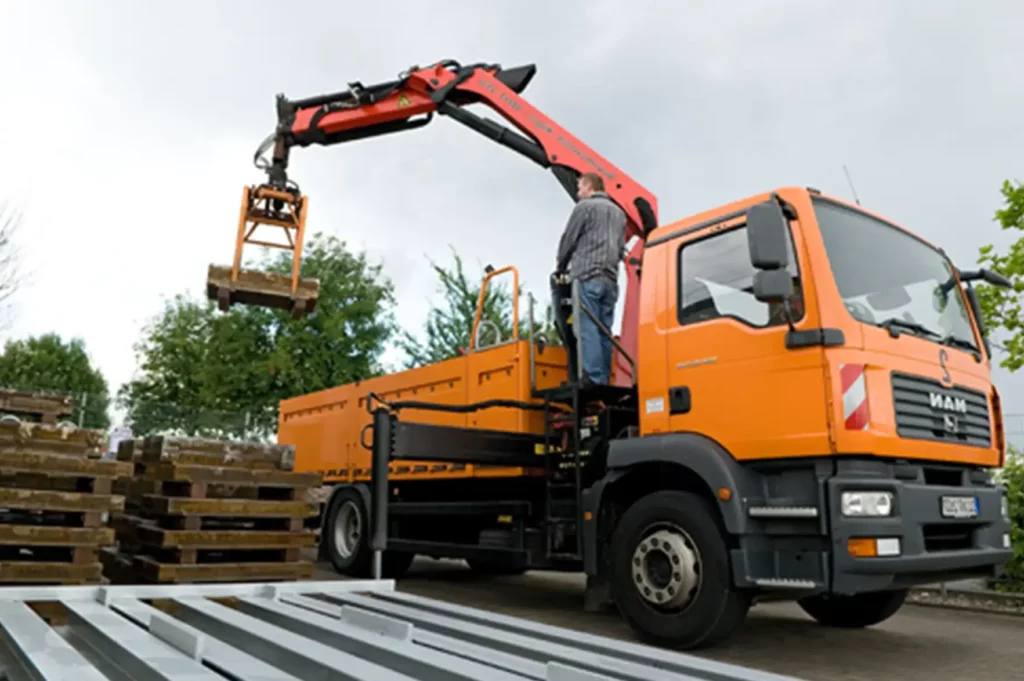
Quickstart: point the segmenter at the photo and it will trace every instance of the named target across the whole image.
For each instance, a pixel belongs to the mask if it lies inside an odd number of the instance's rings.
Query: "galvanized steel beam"
[[[394,591],[393,581],[338,581],[293,583],[0,588],[0,674],[13,681],[447,681],[795,681],[790,678],[437,601]],[[27,604],[38,601],[60,602],[69,613],[68,626],[51,626]]]

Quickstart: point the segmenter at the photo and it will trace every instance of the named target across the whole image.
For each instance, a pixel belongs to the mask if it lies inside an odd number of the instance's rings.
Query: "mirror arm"
[[[797,217],[797,213],[795,207],[784,199],[776,192],[772,191],[770,196],[772,200],[776,201],[782,209],[784,217],[788,220],[795,220]]]
[[[795,324],[794,324],[791,305],[792,296],[788,296],[780,301],[783,320],[787,323],[788,328],[790,332],[796,332]]]

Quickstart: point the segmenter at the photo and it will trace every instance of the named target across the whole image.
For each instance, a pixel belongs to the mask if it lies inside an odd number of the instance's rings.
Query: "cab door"
[[[752,282],[755,270],[750,261],[744,218],[733,217],[681,237],[669,252],[670,289],[667,298],[675,317],[666,328],[668,431],[673,432],[697,432],[715,440],[739,460],[828,454],[830,450],[823,346],[815,345],[787,348],[787,333],[791,331],[780,306],[763,303],[754,298]],[[820,324],[807,258],[803,248],[799,222],[792,220],[789,232],[789,271],[795,285],[790,316],[797,330],[817,328]]]

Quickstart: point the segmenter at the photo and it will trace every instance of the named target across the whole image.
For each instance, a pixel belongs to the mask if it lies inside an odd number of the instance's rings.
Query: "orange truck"
[[[957,270],[942,250],[883,216],[804,186],[777,189],[660,225],[655,197],[519,97],[534,68],[444,63],[404,73],[397,81],[297,103],[280,100],[274,167],[282,177],[289,146],[340,141],[411,126],[405,112],[441,112],[552,169],[570,193],[579,173],[596,170],[628,217],[633,244],[626,257],[627,293],[610,386],[581,382],[576,324],[593,316],[564,272],[551,277],[562,344],[536,334],[529,300],[526,337],[488,338],[477,315],[471,347],[454,359],[286,400],[280,406],[278,441],[296,446],[296,469],[322,471],[332,486],[322,517],[322,551],[341,574],[401,576],[416,555],[462,559],[474,570],[507,575],[538,569],[585,572],[587,610],[613,605],[644,639],[689,649],[725,641],[759,599],[792,599],[825,626],[862,627],[882,622],[899,610],[911,585],[998,574],[1011,553],[1007,495],[988,474],[1005,460],[1001,399],[990,378],[991,355],[971,281],[1008,285],[996,272]],[[496,108],[524,134],[518,134],[461,108],[478,101]],[[518,292],[517,270],[508,267],[487,277],[512,276]]]

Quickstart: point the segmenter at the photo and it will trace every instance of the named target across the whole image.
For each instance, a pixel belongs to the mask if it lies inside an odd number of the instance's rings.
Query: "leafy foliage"
[[[1011,521],[1011,539],[1013,554],[1005,570],[1005,583],[999,585],[1000,589],[1024,592],[1024,452],[1017,451],[1010,447],[1007,453],[1007,465],[997,473],[997,479],[1003,484],[1007,486]]]
[[[1007,179],[1001,189],[1005,205],[996,211],[995,218],[1003,230],[1016,230],[1022,233],[1019,239],[1011,245],[1006,253],[998,253],[992,244],[981,247],[978,263],[1007,277],[1014,285],[1012,290],[981,284],[977,289],[983,319],[990,335],[994,332],[1001,332],[1008,337],[1002,345],[1006,355],[1000,362],[1001,366],[1013,372],[1024,366],[1024,276],[1024,185],[1018,182],[1011,183]]]
[[[406,367],[410,368],[454,358],[470,348],[473,325],[486,272],[483,268],[476,277],[469,278],[462,259],[453,249],[453,264],[447,268],[431,260],[430,265],[439,278],[437,291],[442,297],[442,303],[430,309],[424,331],[426,342],[421,342],[407,331],[403,331],[397,342],[408,357]],[[495,277],[489,282],[482,306],[480,339],[482,347],[511,337],[513,325],[513,296],[507,282],[508,276],[504,274]],[[559,338],[554,326],[552,309],[549,304],[544,319],[535,324],[534,334],[544,334],[549,343],[557,343]],[[519,336],[526,339],[529,332],[529,318],[526,297],[520,285],[519,316]]]
[[[349,253],[345,244],[334,237],[316,234],[307,243],[302,264],[302,276],[320,280],[320,295],[314,313],[295,321],[284,311],[235,305],[228,313],[220,313],[212,301],[198,301],[178,295],[146,328],[136,350],[141,374],[120,389],[119,398],[136,433],[170,432],[213,437],[266,437],[276,429],[279,400],[379,375],[379,358],[395,332],[393,284],[381,276],[381,266],[369,264],[364,254]],[[291,268],[290,252],[275,258],[264,258],[257,267],[287,273]]]
[[[111,423],[107,412],[110,401],[108,386],[106,380],[100,371],[92,365],[82,340],[75,338],[65,343],[59,335],[51,333],[32,338],[7,342],[0,357],[0,386],[12,389],[72,395],[75,399],[70,420],[87,428],[106,429]]]

